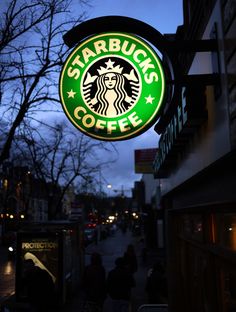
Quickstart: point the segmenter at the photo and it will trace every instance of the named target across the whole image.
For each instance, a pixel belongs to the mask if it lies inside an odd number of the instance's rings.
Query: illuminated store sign
[[[75,126],[84,133],[96,139],[107,140],[111,141],[128,139],[137,135],[147,130],[155,121],[162,106],[165,93],[165,80],[164,73],[160,59],[152,47],[148,45],[145,41],[136,36],[122,32],[108,32],[98,35],[94,35],[83,41],[76,47],[68,57],[62,69],[60,80],[60,96],[63,108],[67,116],[74,126]]]
[[[183,88],[182,93],[182,98],[173,115],[169,122],[166,126],[159,140],[158,149],[154,163],[154,168],[155,176],[159,178],[165,177],[174,164],[178,161],[180,153],[183,153],[184,147],[192,138],[196,131],[202,123],[206,120],[207,116],[205,90],[205,86],[196,86],[198,87]],[[158,124],[155,126],[158,127]]]

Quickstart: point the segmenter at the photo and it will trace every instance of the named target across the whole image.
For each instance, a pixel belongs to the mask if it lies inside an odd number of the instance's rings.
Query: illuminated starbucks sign
[[[161,61],[154,49],[143,40],[136,36],[122,32],[107,32],[99,35],[94,35],[83,41],[74,49],[68,57],[63,67],[60,78],[60,96],[63,108],[67,116],[74,125],[84,133],[96,139],[107,140],[111,141],[128,139],[137,135],[148,129],[155,122],[162,105],[165,93],[165,79]]]

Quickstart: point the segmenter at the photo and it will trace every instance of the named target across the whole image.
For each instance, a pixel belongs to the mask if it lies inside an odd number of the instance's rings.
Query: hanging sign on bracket
[[[138,36],[124,32],[105,32],[100,34],[92,35],[77,45],[68,57],[63,67],[60,78],[60,98],[65,113],[74,126],[91,137],[102,140],[112,141],[129,139],[142,133],[152,126],[156,119],[163,103],[165,92],[165,76],[161,60],[154,49],[145,41]]]

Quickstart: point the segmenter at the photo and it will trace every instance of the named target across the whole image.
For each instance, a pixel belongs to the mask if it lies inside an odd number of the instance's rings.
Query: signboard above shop
[[[63,67],[60,79],[60,96],[64,111],[71,122],[80,130],[91,137],[103,140],[121,140],[133,137],[149,128],[153,123],[163,103],[165,88],[165,77],[161,61],[159,57],[151,46],[139,37],[127,33],[115,32],[109,32],[93,36],[88,38],[76,47],[68,57]]]
[[[167,112],[175,109],[176,104],[179,100],[182,92],[182,87],[188,85],[215,83],[218,79],[217,75],[210,74],[202,75],[184,75],[177,57],[179,51],[185,52],[204,51],[217,51],[217,45],[216,40],[181,41],[175,40],[175,36],[164,36],[157,30],[144,22],[131,18],[119,16],[105,16],[86,21],[69,30],[63,37],[68,47],[73,49],[67,58],[61,72],[59,86],[60,99],[65,113],[71,123],[83,133],[93,138],[108,141],[126,140],[138,136],[147,130]]]
[[[135,173],[149,174],[153,174],[154,172],[153,164],[158,150],[157,148],[150,148],[146,149],[141,149],[135,150],[134,157],[135,155]]]

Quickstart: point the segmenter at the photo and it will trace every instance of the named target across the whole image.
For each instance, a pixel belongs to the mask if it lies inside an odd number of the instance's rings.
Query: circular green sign
[[[60,96],[63,108],[67,116],[76,127],[86,134],[97,139],[112,141],[128,139],[135,136],[148,129],[152,124],[159,111],[163,101],[165,89],[165,81],[164,74],[160,59],[153,49],[146,43],[138,37],[124,33],[115,33],[111,32],[93,36],[86,40],[74,49],[67,59],[63,67],[60,78]]]

